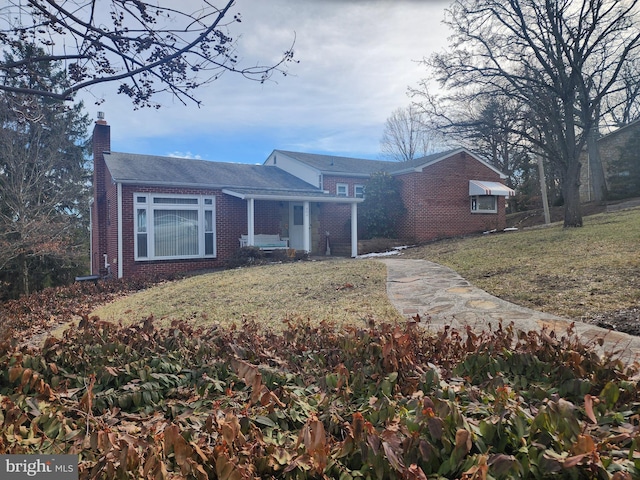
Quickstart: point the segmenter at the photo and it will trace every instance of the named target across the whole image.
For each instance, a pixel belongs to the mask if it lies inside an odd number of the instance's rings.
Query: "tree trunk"
[[[593,196],[592,201],[601,202],[606,199],[607,190],[603,168],[597,143],[597,128],[594,124],[589,133],[587,139],[587,146],[589,166],[590,180]]]
[[[564,227],[582,227],[583,223],[579,189],[580,183],[580,173],[581,163],[575,158],[569,166],[563,180],[564,214]]]
[[[26,255],[21,255],[19,262],[20,267],[21,271],[20,273],[21,279],[22,291],[21,293],[25,295],[29,295],[30,291],[29,278],[28,264]]]

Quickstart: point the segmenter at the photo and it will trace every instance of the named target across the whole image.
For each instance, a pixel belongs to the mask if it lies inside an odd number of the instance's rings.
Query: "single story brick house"
[[[457,149],[402,163],[274,150],[261,165],[219,162],[112,152],[110,142],[110,126],[103,120],[97,120],[93,130],[94,196],[91,208],[91,274],[103,275],[109,270],[117,278],[139,275],[162,275],[220,267],[243,245],[257,245],[267,237],[270,243],[263,248],[290,248],[315,254],[340,253],[356,257],[358,241],[357,220],[358,204],[364,200],[364,185],[372,173],[384,170],[401,181],[403,198],[407,212],[400,222],[400,238],[418,242],[505,227],[505,198],[515,193],[500,182],[505,177],[492,166],[465,149]]]

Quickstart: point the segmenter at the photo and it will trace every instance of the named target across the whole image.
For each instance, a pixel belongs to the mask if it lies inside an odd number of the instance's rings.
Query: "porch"
[[[331,254],[331,243],[333,238],[338,243],[349,244],[351,257],[358,256],[357,205],[364,199],[338,197],[325,193],[301,194],[291,195],[291,192],[261,192],[223,189],[223,193],[245,200],[247,209],[247,228],[242,237],[248,246],[259,246],[261,235],[278,235],[280,240],[288,240],[288,248],[316,255],[324,255]]]

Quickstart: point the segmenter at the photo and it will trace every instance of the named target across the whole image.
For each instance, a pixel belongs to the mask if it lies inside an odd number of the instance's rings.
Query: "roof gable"
[[[624,133],[634,129],[640,127],[640,118],[622,126],[611,132],[598,138],[597,142],[605,141],[622,133]]]
[[[415,159],[407,162],[400,162],[400,166],[391,173],[394,174],[407,173],[413,171],[419,171],[426,167],[447,159],[455,155],[462,153],[470,156],[471,158],[497,173],[502,178],[508,177],[487,161],[465,148],[461,147],[450,150]]]
[[[464,148],[458,148],[433,154],[404,162],[375,160],[346,157],[279,150],[275,150],[274,153],[281,153],[297,161],[313,168],[326,175],[338,175],[367,177],[376,172],[385,171],[392,175],[417,171],[462,152],[499,174],[503,178],[507,177],[486,161]]]

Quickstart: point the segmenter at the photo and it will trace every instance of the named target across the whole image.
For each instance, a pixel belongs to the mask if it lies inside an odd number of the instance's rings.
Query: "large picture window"
[[[216,257],[215,227],[215,201],[214,197],[176,195],[144,194],[136,193],[134,196],[136,217],[134,221],[135,231],[135,260],[175,259],[188,258]]]

